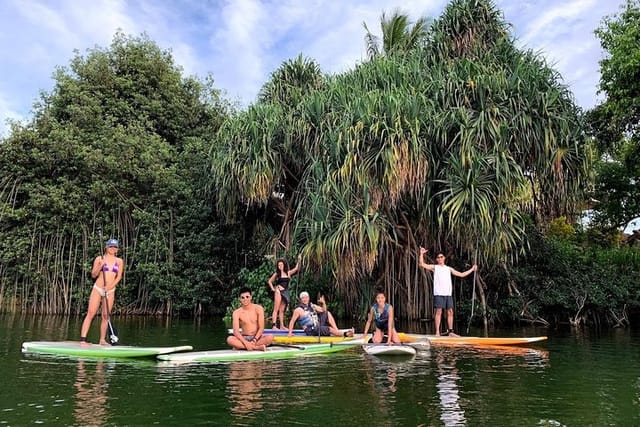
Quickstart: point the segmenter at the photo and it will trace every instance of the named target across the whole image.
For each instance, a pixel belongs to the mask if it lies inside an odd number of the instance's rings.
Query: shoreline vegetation
[[[640,215],[638,111],[614,89],[621,84],[638,85],[638,79],[621,75],[628,52],[623,30],[640,25],[632,18],[640,9],[639,1],[629,1],[621,15],[607,18],[596,32],[609,55],[601,64],[606,102],[587,112],[581,111],[559,73],[538,53],[518,48],[500,11],[491,1],[452,0],[439,18],[411,20],[399,11],[381,15],[379,36],[363,26],[368,59],[342,74],[327,75],[315,60],[299,56],[281,64],[265,83],[255,103],[241,111],[216,88],[214,77],[186,77],[172,56],[147,37],[116,34],[109,48],[93,47],[54,72],[55,87],[36,101],[29,123],[12,123],[10,134],[0,142],[0,312],[63,314],[83,314],[93,282],[89,275],[91,261],[101,250],[101,234],[120,239],[126,274],[120,284],[114,313],[174,316],[223,316],[232,310],[235,292],[244,285],[252,289],[255,301],[271,312],[272,302],[267,283],[276,258],[301,259],[301,272],[291,281],[292,296],[302,290],[327,296],[330,311],[340,318],[362,319],[372,303],[375,289],[383,288],[398,318],[412,320],[432,318],[431,276],[418,269],[416,254],[420,246],[444,252],[451,266],[461,271],[477,263],[477,276],[453,281],[457,323],[469,319],[476,326],[523,324],[627,327],[640,319],[640,241],[619,231]],[[584,210],[593,212],[588,228],[579,222]]]

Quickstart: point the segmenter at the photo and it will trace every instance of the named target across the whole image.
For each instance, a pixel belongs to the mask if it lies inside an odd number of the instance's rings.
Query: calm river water
[[[494,426],[640,426],[640,335],[637,331],[619,330],[600,332],[567,329],[559,331],[533,328],[490,331],[491,336],[520,336],[549,335],[549,341],[531,348],[477,349],[433,347],[409,359],[381,359],[355,351],[279,361],[241,362],[191,366],[167,366],[152,360],[119,360],[81,359],[23,355],[20,350],[22,341],[76,339],[82,319],[47,316],[0,315],[0,382],[0,425],[107,426],[271,425],[276,426],[439,426],[443,425]],[[225,348],[226,328],[220,319],[202,321],[132,317],[114,319],[123,344],[148,346],[191,345],[197,350]],[[91,333],[95,335],[98,325],[95,321]],[[427,333],[404,328],[408,332]]]

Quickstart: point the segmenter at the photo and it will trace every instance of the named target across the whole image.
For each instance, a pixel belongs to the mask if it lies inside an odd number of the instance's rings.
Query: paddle
[[[314,307],[314,313],[315,311],[317,321],[318,339],[318,343],[321,343],[321,334],[320,321],[320,317]],[[319,300],[321,296],[319,292],[317,300]],[[325,306],[326,308],[326,305]]]
[[[470,324],[474,314],[475,297],[476,287],[476,277],[477,271],[478,270],[474,271],[473,279],[472,302],[472,307],[470,316],[468,322],[466,333],[468,336],[470,329]],[[476,251],[474,259],[474,264],[477,264],[477,243],[476,245]]]
[[[366,346],[370,347],[387,346],[403,346],[407,344],[401,343],[394,343],[392,342],[391,344],[383,342],[379,342],[381,343],[366,343]]]
[[[107,335],[106,339],[111,345],[115,345],[118,343],[119,339],[117,335],[117,331],[110,321],[110,315],[107,298],[106,283],[106,276],[104,268],[105,261],[104,252],[102,254],[103,266],[101,267],[103,279],[103,285],[104,295],[102,298],[103,310],[106,314],[108,328],[107,329]],[[100,238],[102,242],[102,233],[100,230]]]
[[[352,346],[358,344],[366,344],[368,345],[364,339],[365,338],[355,338],[351,340],[340,341],[334,342],[330,342],[330,347],[339,346]]]
[[[277,347],[291,348],[294,349],[304,350],[308,347],[305,346],[289,344],[278,344],[271,346],[272,348]]]

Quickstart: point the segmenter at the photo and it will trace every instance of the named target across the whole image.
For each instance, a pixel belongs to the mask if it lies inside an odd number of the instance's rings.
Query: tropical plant
[[[419,18],[412,26],[408,15],[407,15],[396,9],[388,19],[386,15],[383,11],[380,21],[380,26],[382,33],[382,41],[380,41],[380,37],[373,34],[369,29],[365,21],[363,25],[366,31],[365,39],[367,53],[370,60],[381,54],[390,55],[401,54],[405,54],[415,50],[423,45],[427,40],[429,33],[429,25],[430,21],[424,17]]]
[[[226,209],[266,209],[263,216],[291,224],[293,233],[277,235],[285,250],[297,245],[310,268],[330,271],[336,279],[336,288],[350,309],[359,306],[371,284],[386,288],[392,302],[402,300],[400,316],[415,318],[429,315],[429,278],[416,267],[416,251],[421,244],[446,251],[458,266],[473,260],[486,267],[515,259],[525,246],[523,211],[543,222],[561,215],[571,216],[588,176],[589,154],[580,131],[578,109],[559,75],[534,53],[517,51],[498,12],[489,1],[453,1],[435,23],[428,43],[402,55],[378,55],[348,72],[329,78],[323,88],[307,92],[299,103],[261,102],[250,107],[247,113],[229,121],[220,134],[212,168],[212,185],[226,195],[220,200]],[[284,179],[287,191],[277,192]],[[273,193],[284,196],[278,200],[275,208]]]

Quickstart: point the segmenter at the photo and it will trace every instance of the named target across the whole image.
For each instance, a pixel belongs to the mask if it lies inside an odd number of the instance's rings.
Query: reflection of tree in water
[[[253,416],[263,410],[263,384],[264,362],[233,362],[229,364],[229,376],[227,384],[228,390],[228,395],[231,405],[231,414],[235,416]]]
[[[76,390],[74,414],[75,424],[79,426],[101,426],[105,424],[107,416],[107,396],[108,388],[105,377],[105,367],[103,361],[98,361],[93,372],[85,368],[85,361],[81,360],[78,363],[78,370],[76,382],[74,384]]]
[[[465,414],[459,402],[459,388],[457,383],[460,379],[459,373],[456,367],[456,359],[453,352],[443,351],[438,351],[436,358],[438,383],[436,387],[437,388],[440,402],[441,412],[440,418],[444,425],[448,426],[465,425],[466,421]]]
[[[391,363],[385,363],[374,357],[368,357],[364,359],[366,382],[370,386],[374,403],[372,408],[380,414],[373,413],[385,419],[392,419],[394,403],[396,399],[398,373],[395,365]]]

